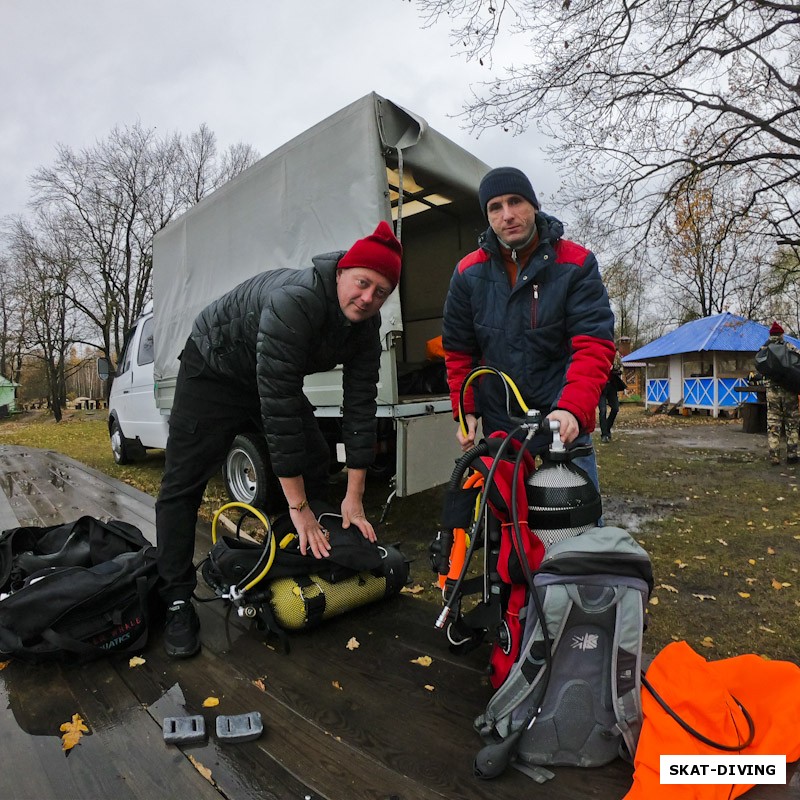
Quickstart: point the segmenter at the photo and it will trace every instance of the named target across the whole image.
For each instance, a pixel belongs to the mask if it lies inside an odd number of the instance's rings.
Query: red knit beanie
[[[371,235],[357,241],[353,245],[338,262],[338,269],[344,269],[358,267],[368,268],[379,273],[389,280],[393,288],[398,284],[400,278],[402,254],[402,247],[389,225],[385,221],[381,221]]]
[[[769,335],[774,336],[782,335],[784,332],[784,330],[780,324],[775,320],[769,330]]]

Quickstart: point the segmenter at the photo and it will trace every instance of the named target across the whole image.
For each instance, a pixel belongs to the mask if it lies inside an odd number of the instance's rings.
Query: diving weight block
[[[169,717],[164,718],[163,727],[163,737],[165,742],[169,744],[189,744],[204,741],[206,737],[205,721],[202,715],[195,716]]]
[[[255,711],[237,715],[221,715],[216,718],[216,737],[225,742],[236,743],[249,741],[259,738],[264,730],[260,712]]]

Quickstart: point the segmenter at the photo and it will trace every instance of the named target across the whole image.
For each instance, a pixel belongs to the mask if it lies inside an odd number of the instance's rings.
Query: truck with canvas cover
[[[477,197],[479,182],[490,167],[428,126],[423,119],[373,92],[335,113],[265,157],[208,196],[156,235],[153,248],[152,374],[155,403],[154,414],[166,420],[172,404],[181,351],[198,311],[240,282],[266,269],[309,267],[314,255],[343,249],[373,230],[380,219],[391,223],[404,248],[401,282],[381,311],[382,352],[378,388],[379,441],[374,470],[395,476],[394,490],[400,498],[439,484],[459,454],[443,365],[427,359],[427,343],[440,335],[443,306],[454,264],[471,248],[486,224]],[[266,507],[277,488],[262,437],[238,435],[225,464],[226,485],[233,499]],[[303,387],[332,449],[334,463],[343,461],[340,432],[342,397],[341,370],[308,376]],[[126,421],[115,409],[112,386],[109,428],[132,453],[143,447],[165,447],[166,425],[151,425],[149,441],[127,434]]]

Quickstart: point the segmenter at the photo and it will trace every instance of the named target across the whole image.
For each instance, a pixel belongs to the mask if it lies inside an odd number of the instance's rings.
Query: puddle
[[[40,737],[61,737],[60,725],[72,719],[73,714],[79,713],[85,718],[81,709],[76,707],[75,696],[69,691],[61,692],[53,689],[52,682],[48,691],[43,691],[43,687],[48,685],[48,669],[13,662],[0,672],[0,694],[11,714],[1,715],[0,729],[4,736],[13,735],[8,728],[13,727],[12,719],[18,729],[28,735]]]
[[[632,534],[640,532],[646,523],[657,520],[674,512],[677,507],[675,503],[667,502],[649,502],[645,506],[638,500],[627,498],[615,498],[603,497],[603,517],[605,524],[620,527]]]

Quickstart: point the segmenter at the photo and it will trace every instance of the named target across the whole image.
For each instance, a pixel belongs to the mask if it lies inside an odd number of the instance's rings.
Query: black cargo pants
[[[164,473],[155,507],[158,555],[159,590],[164,601],[169,605],[176,600],[189,600],[196,586],[196,571],[193,563],[198,512],[208,480],[221,468],[235,436],[240,433],[260,431],[260,403],[255,387],[247,389],[216,374],[207,365],[193,341],[188,340],[182,355],[170,419]],[[308,497],[326,498],[329,473],[329,448],[319,429],[310,405],[303,417],[307,468],[303,472]]]

